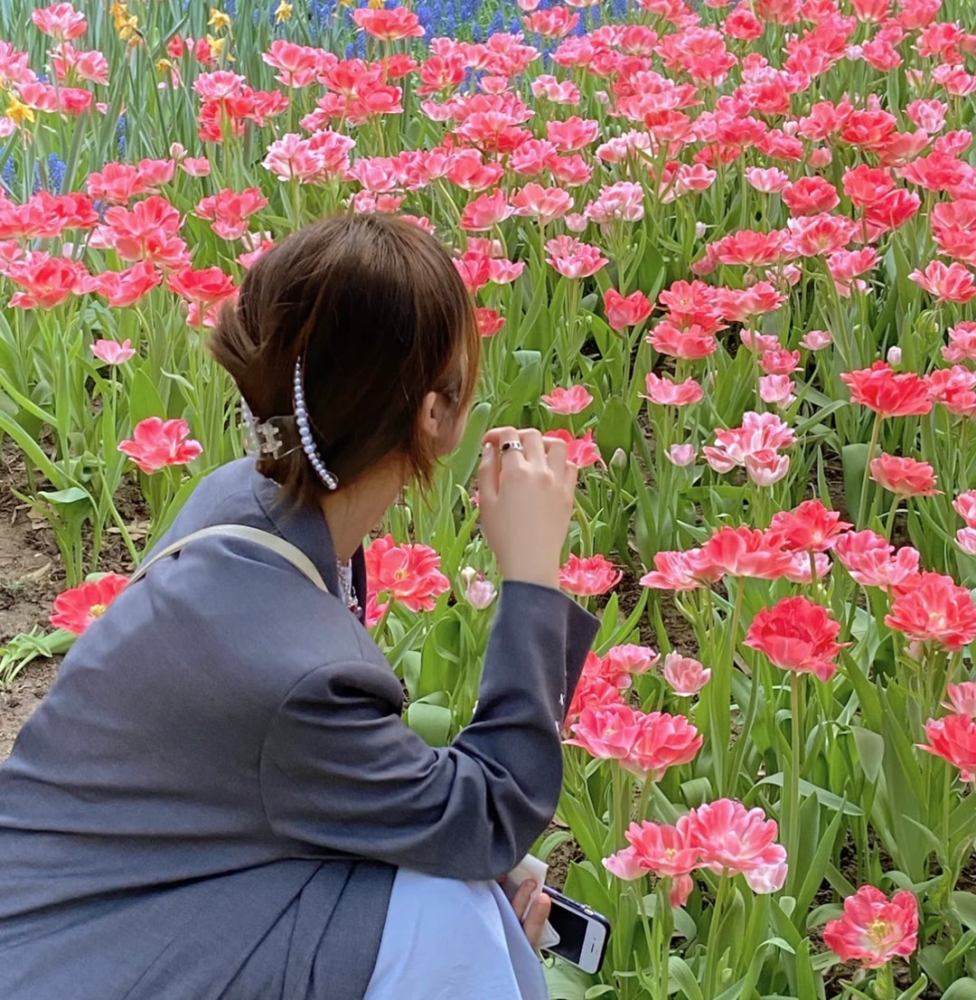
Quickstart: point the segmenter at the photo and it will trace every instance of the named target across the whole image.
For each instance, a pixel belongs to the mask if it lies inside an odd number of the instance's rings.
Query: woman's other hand
[[[538,430],[504,427],[489,431],[484,440],[484,453],[479,472],[481,523],[486,540],[494,552],[503,578],[557,588],[561,553],[571,519],[578,469],[567,458],[567,446],[562,440],[544,438]]]
[[[532,897],[537,888],[537,884],[530,879],[521,884],[512,900],[513,909],[520,920],[527,938],[534,949],[538,949],[545,923],[548,919],[551,908],[551,899],[544,893],[540,893],[534,900]]]

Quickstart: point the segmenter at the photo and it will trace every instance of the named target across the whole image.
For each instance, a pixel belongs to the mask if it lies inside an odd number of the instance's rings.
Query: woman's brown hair
[[[343,486],[390,453],[402,453],[413,475],[428,481],[436,460],[429,436],[420,432],[421,401],[433,390],[447,397],[460,416],[470,404],[477,380],[480,344],[472,301],[446,250],[436,239],[411,222],[387,215],[331,216],[290,235],[257,260],[242,282],[237,304],[225,306],[210,342],[214,358],[229,372],[257,421],[294,415],[293,380],[296,360],[302,359],[304,391],[311,430],[321,458]],[[300,447],[279,458],[260,457],[258,469],[281,485],[291,500],[310,503],[327,492]]]

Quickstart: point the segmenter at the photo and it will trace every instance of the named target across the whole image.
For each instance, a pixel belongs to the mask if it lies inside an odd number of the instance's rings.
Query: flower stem
[[[794,875],[799,873],[797,858],[799,847],[799,828],[800,772],[802,764],[803,730],[801,705],[803,676],[794,670],[791,674],[791,764],[790,769],[787,853],[791,883]]]
[[[719,929],[722,919],[731,880],[727,869],[723,869],[718,886],[709,930],[704,981],[705,988],[704,993],[705,1000],[713,1000],[718,994],[721,983],[721,970],[719,966],[719,955],[717,954],[719,942]]]
[[[867,501],[870,478],[870,467],[880,438],[881,424],[881,414],[876,414],[867,456],[864,473],[857,517],[855,526],[858,530],[863,529],[865,515],[867,511]]]
[[[890,962],[886,962],[879,970],[873,986],[873,992],[878,1000],[894,1000],[896,995],[893,972]]]

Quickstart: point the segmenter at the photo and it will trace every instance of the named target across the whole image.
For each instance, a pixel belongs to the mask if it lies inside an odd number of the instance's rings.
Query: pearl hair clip
[[[249,453],[278,459],[286,456],[301,448],[322,483],[331,491],[338,488],[338,479],[326,466],[319,453],[312,434],[303,390],[302,363],[300,358],[296,361],[293,384],[294,417],[273,417],[265,421],[258,421],[245,401],[241,401],[242,414],[247,431],[247,449]],[[294,440],[296,432],[300,442],[285,450],[285,437]]]
[[[322,482],[331,492],[338,488],[338,481],[334,474],[329,471],[320,456],[312,435],[304,396],[301,358],[296,361],[294,376],[294,397],[295,419],[298,429],[301,445],[310,463]]]

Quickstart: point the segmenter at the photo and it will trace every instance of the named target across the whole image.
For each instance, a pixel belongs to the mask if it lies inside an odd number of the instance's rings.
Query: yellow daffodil
[[[217,38],[208,34],[206,38],[211,50],[214,59],[218,60],[223,56],[226,43],[226,38]]]
[[[281,23],[290,19],[292,15],[293,9],[292,5],[284,0],[279,0],[279,2],[275,12],[275,17],[276,23]]]
[[[21,124],[35,121],[35,113],[33,109],[26,104],[22,102],[11,93],[8,97],[8,102],[5,115],[17,124]]]
[[[215,8],[211,8],[208,23],[215,31],[229,29],[232,23],[230,16],[224,12],[220,11]]]

